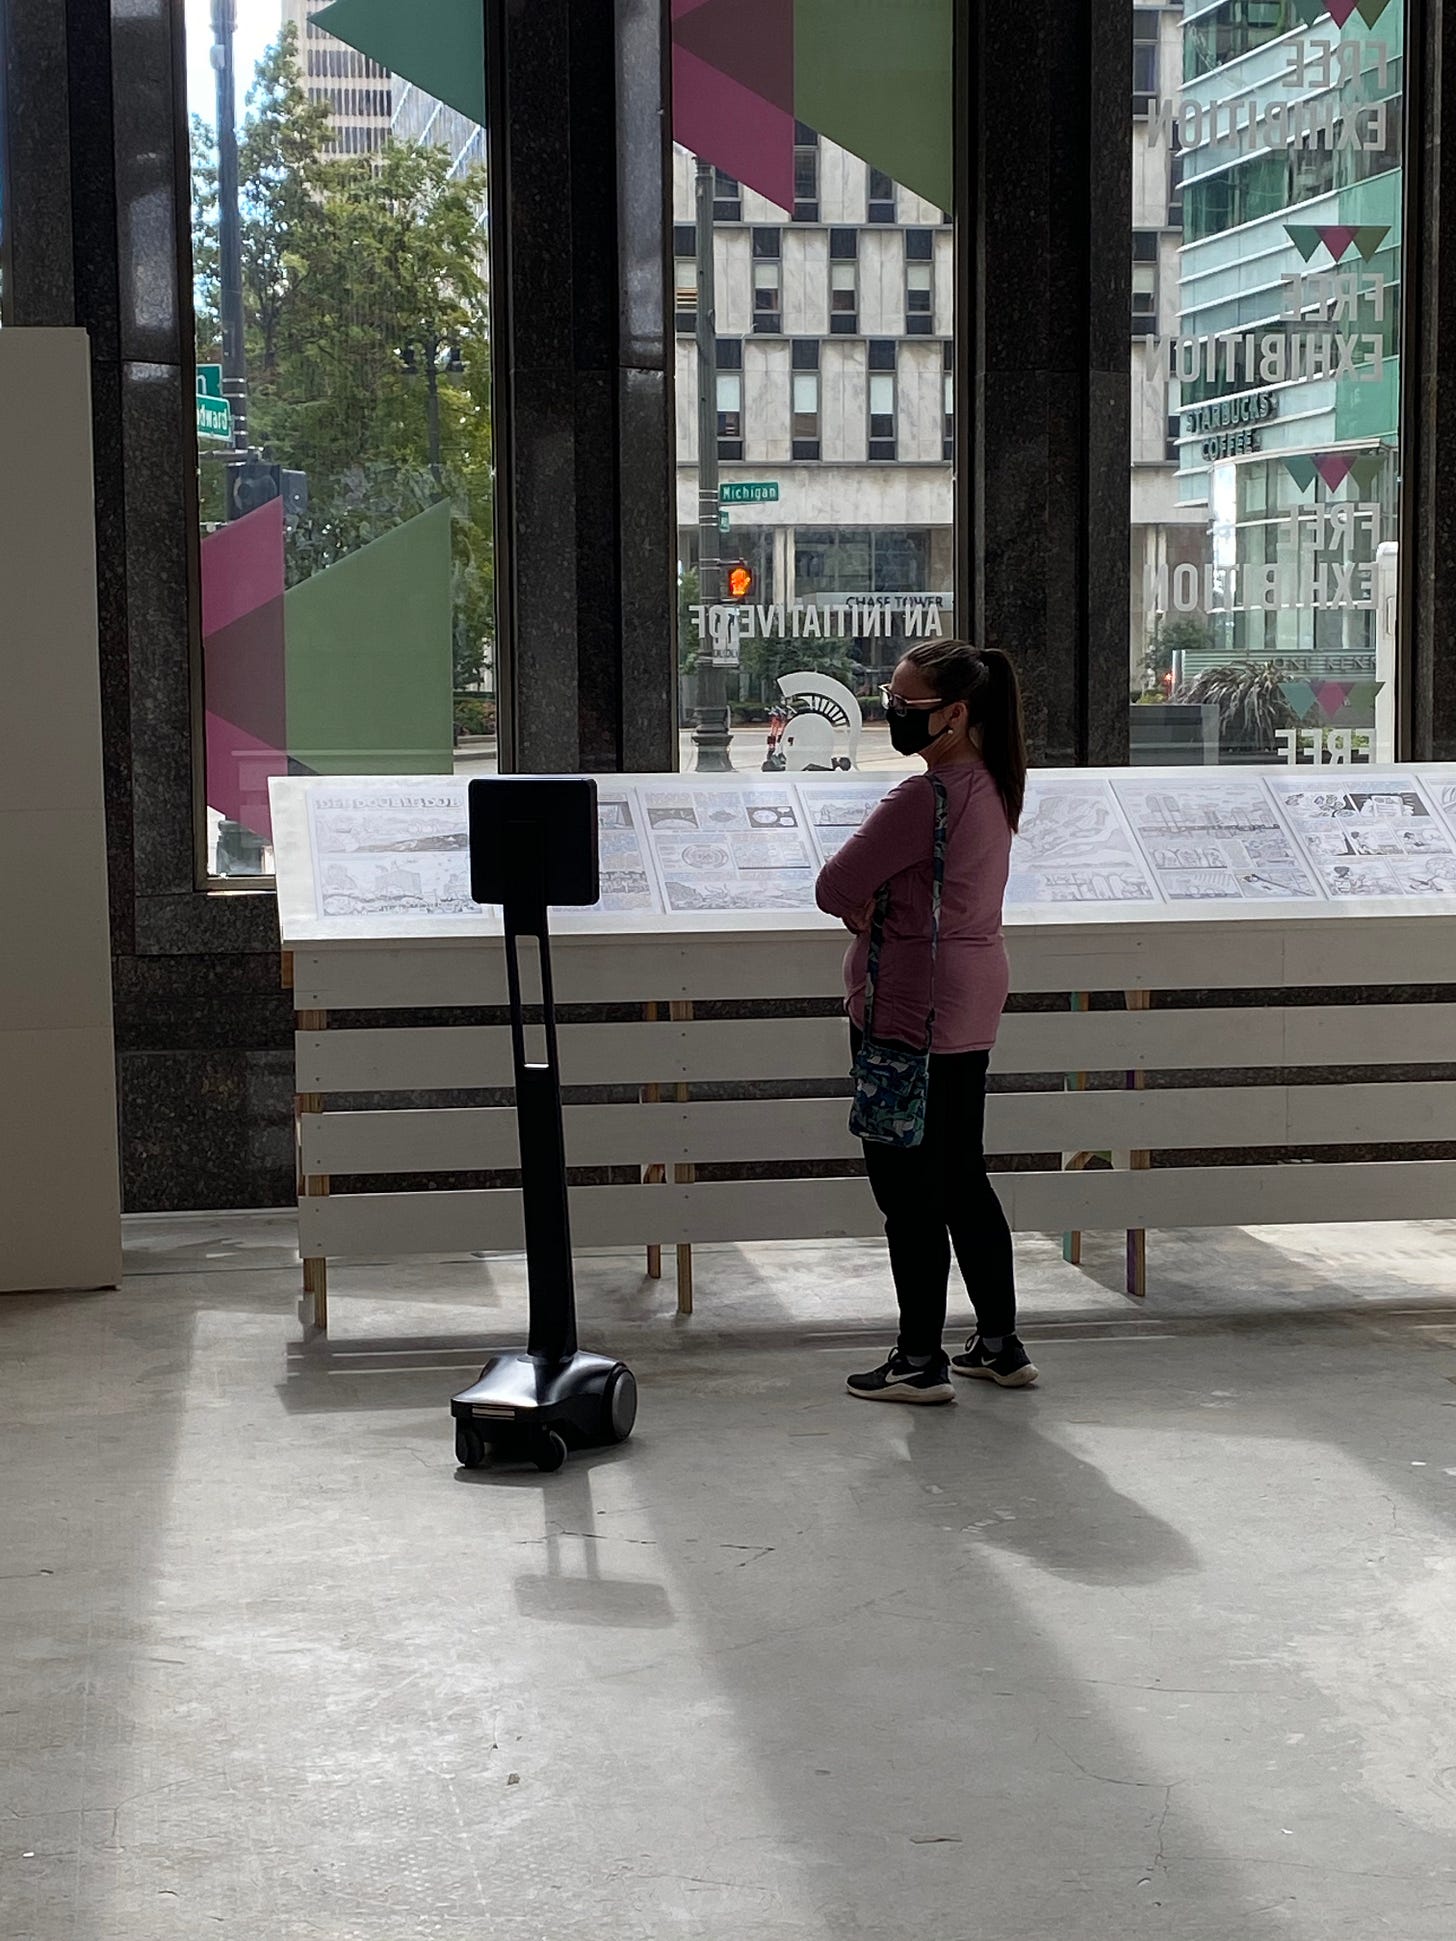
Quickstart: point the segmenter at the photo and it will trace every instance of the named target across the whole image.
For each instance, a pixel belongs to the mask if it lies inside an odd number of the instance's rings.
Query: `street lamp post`
[[[700,608],[706,616],[722,603],[724,591],[720,539],[713,202],[714,172],[711,163],[697,159],[695,185],[697,314],[696,337],[698,380],[698,571]],[[698,771],[727,772],[733,770],[729,751],[732,738],[725,669],[714,660],[712,629],[700,624],[695,673],[695,723],[692,737]]]
[[[448,360],[444,368],[447,375],[458,376],[464,368],[458,345],[431,332],[407,342],[401,347],[401,359],[406,374],[413,375],[418,369],[416,351],[422,359],[426,385],[427,433],[428,464],[437,488],[442,487],[443,475],[440,406],[440,355],[448,349]]]
[[[234,62],[236,0],[211,0],[212,41],[211,60],[215,74],[218,169],[219,299],[223,391],[231,405],[234,450],[248,452],[246,359],[243,304],[239,169]]]

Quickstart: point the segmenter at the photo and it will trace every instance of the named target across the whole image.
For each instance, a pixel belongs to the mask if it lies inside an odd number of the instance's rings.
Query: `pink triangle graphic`
[[[1345,453],[1325,453],[1315,455],[1313,461],[1317,472],[1329,491],[1336,491],[1349,474],[1354,461],[1354,455]]]
[[[1315,688],[1315,698],[1321,710],[1327,718],[1331,719],[1344,709],[1350,693],[1353,683],[1326,682]]]
[[[1330,254],[1332,260],[1338,262],[1350,247],[1355,237],[1355,226],[1347,224],[1320,225],[1318,232]]]
[[[1331,17],[1337,26],[1343,27],[1356,9],[1359,0],[1327,0],[1327,7]]]

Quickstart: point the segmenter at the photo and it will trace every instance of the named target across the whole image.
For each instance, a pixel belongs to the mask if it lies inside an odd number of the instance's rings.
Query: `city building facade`
[[[1168,382],[1170,417],[1176,416],[1177,505],[1158,544],[1143,547],[1143,603],[1154,627],[1181,620],[1180,681],[1216,666],[1270,667],[1290,694],[1331,695],[1364,760],[1395,756],[1396,578],[1400,484],[1401,258],[1405,80],[1403,9],[1392,1],[1347,10],[1343,26],[1296,0],[1184,0],[1177,88],[1163,86],[1146,110],[1144,150],[1172,163],[1181,179],[1176,331],[1163,310],[1158,334],[1143,338],[1144,389]],[[1177,558],[1167,539],[1190,519],[1202,527],[1201,558]]]
[[[1168,374],[1161,360],[1148,354],[1149,341],[1167,341],[1177,334],[1180,305],[1182,225],[1182,162],[1176,141],[1158,139],[1157,103],[1177,96],[1182,84],[1183,28],[1181,4],[1138,5],[1133,12],[1131,459],[1131,584],[1130,683],[1133,691],[1156,689],[1164,672],[1158,641],[1159,617],[1146,594],[1179,564],[1201,562],[1206,526],[1200,507],[1179,502],[1179,419],[1171,407]]]
[[[751,570],[746,636],[801,644],[800,658],[811,663],[837,651],[860,691],[892,666],[908,635],[954,632],[954,235],[946,214],[802,123],[796,129],[794,207],[786,211],[720,171],[714,171],[713,200],[718,461],[723,503],[720,555]],[[690,590],[698,555],[698,446],[696,158],[679,146],[673,156],[677,486],[680,573]],[[772,682],[755,679],[746,664],[737,681],[740,700],[773,700]],[[685,613],[684,647],[696,647],[690,611]]]
[[[313,18],[330,0],[283,0],[283,23],[296,31],[302,82],[310,101],[328,106],[332,132],[327,152],[340,156],[372,153],[382,148],[389,137],[393,115],[393,78],[386,68],[327,32]]]

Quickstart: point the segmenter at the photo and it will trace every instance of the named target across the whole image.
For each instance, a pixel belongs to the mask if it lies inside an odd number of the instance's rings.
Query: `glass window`
[[[896,455],[896,380],[892,373],[871,371],[868,384],[869,456],[872,460],[894,459]]]
[[[1404,206],[1404,9],[1398,2],[1349,10],[1343,26],[1289,0],[1222,0],[1159,39],[1155,111],[1134,123],[1131,713],[1134,762],[1354,762],[1395,759],[1402,389],[1400,331]]]
[[[782,266],[777,259],[756,261],[753,265],[754,330],[758,332],[768,331],[777,332],[782,328],[781,300]]]
[[[834,262],[830,266],[830,328],[832,334],[853,335],[858,332],[858,282],[857,265],[852,262]]]
[[[1133,13],[1133,48],[1132,87],[1134,116],[1147,113],[1157,93],[1160,10],[1139,7]]]
[[[690,334],[697,329],[697,267],[695,253],[678,253],[674,253],[674,315],[676,332]]]
[[[792,75],[777,73],[775,47],[752,41],[755,10],[743,0],[717,0],[720,30],[740,14],[744,45],[755,45],[765,99],[793,99],[797,119],[752,123],[742,114],[742,77],[728,76],[719,95],[700,71],[710,42],[700,8],[672,8],[677,46],[696,55],[698,88],[673,93],[673,219],[691,228],[699,172],[730,170],[743,218],[717,235],[712,303],[722,334],[706,399],[716,415],[701,422],[696,341],[684,332],[676,342],[678,559],[684,765],[761,767],[765,737],[746,728],[779,699],[779,678],[816,670],[842,681],[863,709],[860,766],[897,766],[876,691],[910,640],[954,633],[955,494],[947,379],[953,373],[951,237],[944,230],[954,198],[953,65],[927,43],[924,9],[883,7],[869,36],[823,8],[796,15]],[[736,624],[740,664],[711,667],[699,652],[710,610],[722,597],[722,562],[744,556],[755,582]],[[880,100],[880,116],[864,118],[863,101]],[[887,77],[905,108],[888,108]],[[914,116],[913,129],[895,127],[895,112]],[[690,253],[675,239],[674,256],[685,264]]]
[[[719,370],[716,381],[718,440],[720,458],[739,458],[743,457],[743,375],[741,371],[725,371]]]
[[[817,371],[794,370],[791,381],[792,435],[792,457],[796,462],[818,460],[821,455],[820,412],[820,377]]]
[[[800,124],[794,154],[794,194],[792,214],[795,221],[814,222],[819,221],[819,180],[820,158],[817,136]]]
[[[911,262],[906,264],[906,335],[929,335],[933,330],[933,306],[934,300],[933,265],[928,262]]]
[[[208,869],[219,878],[265,873],[271,865],[266,781],[273,773],[445,773],[494,767],[496,726],[491,383],[483,132],[478,121],[389,71],[367,47],[348,48],[311,19],[317,0],[278,0],[239,0],[227,9],[184,0],[191,122],[201,613]]]
[[[713,213],[716,222],[736,222],[742,219],[741,187],[736,179],[721,169],[715,169]]]
[[[1292,0],[1225,0],[1184,25],[1183,72],[1186,79],[1196,80],[1239,59],[1290,30],[1296,23],[1297,15]]]

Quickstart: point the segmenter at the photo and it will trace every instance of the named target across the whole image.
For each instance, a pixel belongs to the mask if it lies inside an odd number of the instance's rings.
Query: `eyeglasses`
[[[881,684],[879,690],[882,703],[888,715],[902,715],[914,710],[928,709],[933,711],[947,705],[939,696],[925,700],[911,700],[898,694],[887,684]]]

